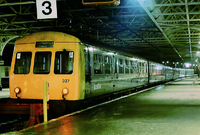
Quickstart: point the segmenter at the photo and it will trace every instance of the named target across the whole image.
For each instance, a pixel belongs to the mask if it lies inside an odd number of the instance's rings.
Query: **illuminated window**
[[[112,73],[112,61],[111,57],[107,56],[104,57],[105,69],[105,74],[109,74]]]
[[[94,74],[103,74],[103,64],[102,61],[103,63],[102,56],[103,55],[96,54],[94,54]]]
[[[144,73],[144,64],[145,63],[141,62],[141,73]]]
[[[125,73],[128,74],[129,74],[129,60],[125,60]]]
[[[138,68],[137,63],[136,61],[131,61],[130,72],[131,73],[137,73],[138,71],[137,72]]]
[[[119,59],[119,73],[124,73],[124,66],[123,59]]]
[[[32,54],[31,52],[18,52],[16,55],[15,66],[14,70],[14,74],[28,74],[30,71],[31,60]]]

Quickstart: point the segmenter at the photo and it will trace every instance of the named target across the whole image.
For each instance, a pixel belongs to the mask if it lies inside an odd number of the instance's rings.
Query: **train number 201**
[[[70,81],[70,79],[62,79],[62,82],[65,83],[69,83]]]

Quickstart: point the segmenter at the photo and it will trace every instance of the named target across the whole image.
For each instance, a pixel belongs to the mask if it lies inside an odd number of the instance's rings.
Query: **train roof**
[[[76,37],[65,33],[59,32],[49,31],[46,31],[42,32],[38,32],[30,34],[18,39],[16,42],[16,44],[25,43],[32,43],[38,41],[47,41],[62,42],[82,42]]]

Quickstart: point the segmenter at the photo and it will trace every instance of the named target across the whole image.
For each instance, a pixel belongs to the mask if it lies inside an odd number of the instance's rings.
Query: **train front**
[[[49,84],[48,92],[49,94],[49,100],[70,100],[72,101],[84,99],[85,93],[85,71],[83,46],[81,45],[79,40],[75,37],[70,35],[58,32],[37,32],[39,33],[34,33],[19,39],[16,41],[15,48],[12,61],[10,73],[10,98],[15,99],[20,99],[43,100],[43,81],[47,81]]]

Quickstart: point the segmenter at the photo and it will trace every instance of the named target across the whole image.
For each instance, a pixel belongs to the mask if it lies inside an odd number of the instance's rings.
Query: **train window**
[[[102,59],[102,55],[96,54],[94,54],[94,73],[97,74],[102,74],[103,72],[103,67],[102,64],[103,66],[102,61],[103,63]]]
[[[129,60],[125,60],[125,73],[128,74],[129,74]]]
[[[33,73],[36,74],[48,74],[50,73],[51,57],[51,52],[36,52],[35,56],[34,67]]]
[[[144,73],[144,63],[141,62],[141,73]]]
[[[142,73],[142,64],[143,63],[139,62],[139,73]]]
[[[131,63],[130,69],[130,73],[134,73],[134,62],[132,60],[131,62],[130,65]]]
[[[18,52],[16,55],[15,66],[14,70],[14,74],[28,74],[30,71],[31,60],[32,54],[31,52]]]
[[[146,62],[145,67],[145,73],[148,73],[148,64]]]
[[[60,52],[56,52],[55,58],[54,73],[57,74],[72,74],[73,72],[74,55],[74,52],[70,51],[58,51]]]
[[[124,66],[123,59],[119,59],[119,73],[124,73]]]
[[[107,56],[104,57],[105,70],[105,74],[111,74],[112,72],[112,61],[111,57]]]
[[[134,67],[134,71],[133,72],[138,74],[139,72],[139,63],[135,61],[133,67]]]

